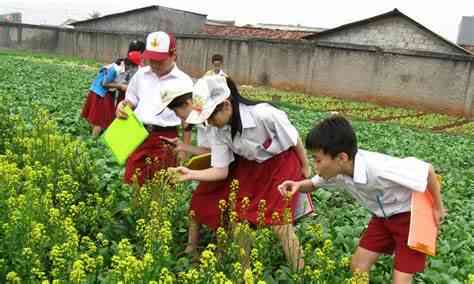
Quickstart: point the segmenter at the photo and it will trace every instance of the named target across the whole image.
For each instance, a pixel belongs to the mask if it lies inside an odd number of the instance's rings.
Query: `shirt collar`
[[[175,62],[174,65],[170,72],[163,76],[159,77],[153,72],[151,67],[149,66],[147,66],[143,67],[145,73],[153,74],[161,80],[171,77],[178,77],[178,74],[179,70]]]
[[[242,128],[251,128],[256,127],[255,119],[253,117],[249,108],[250,107],[244,104],[240,103],[239,104],[239,110],[242,124]]]
[[[367,162],[362,152],[358,150],[355,156],[354,161],[354,172],[353,179],[355,183],[363,184],[367,184]]]

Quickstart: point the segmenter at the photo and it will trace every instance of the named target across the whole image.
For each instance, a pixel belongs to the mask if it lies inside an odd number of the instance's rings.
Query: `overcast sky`
[[[58,25],[68,18],[79,20],[87,18],[90,13],[97,11],[103,15],[151,5],[159,5],[206,14],[209,19],[234,20],[239,24],[248,24],[263,23],[303,25],[326,28],[331,28],[354,21],[384,13],[396,8],[432,30],[452,41],[456,42],[459,24],[463,16],[474,16],[474,0],[435,1],[421,0],[407,0],[387,1],[364,0],[348,1],[334,0],[320,1],[302,0],[280,1],[249,0],[219,1],[201,0],[197,1],[171,0],[135,0],[131,1],[121,0],[0,0],[0,14],[14,12],[22,12],[25,23]]]

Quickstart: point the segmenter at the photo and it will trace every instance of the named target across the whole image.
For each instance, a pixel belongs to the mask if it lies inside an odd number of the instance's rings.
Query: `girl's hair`
[[[240,95],[236,84],[230,77],[226,77],[227,86],[229,87],[230,91],[230,95],[229,100],[232,106],[232,116],[230,121],[232,140],[238,132],[242,133],[242,121],[241,121],[239,105],[240,103],[246,105],[256,105],[262,103],[269,103],[264,101],[257,101],[251,100]],[[223,109],[224,103],[220,103],[222,104],[217,105],[211,117],[216,113]]]
[[[135,51],[140,51],[138,52],[143,53],[146,47],[145,43],[143,41],[139,40],[135,40],[131,41],[128,48],[128,52]]]
[[[192,93],[190,92],[191,93],[187,93],[175,98],[169,103],[168,108],[173,109],[173,110],[186,104],[187,101],[190,100],[192,101]]]

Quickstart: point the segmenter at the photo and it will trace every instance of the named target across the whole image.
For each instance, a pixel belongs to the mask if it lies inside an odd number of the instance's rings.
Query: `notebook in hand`
[[[298,204],[295,210],[294,217],[295,215],[295,220],[308,216],[312,216],[314,212],[314,208],[310,193],[299,193],[298,201],[297,204]]]
[[[131,154],[139,147],[148,136],[149,134],[142,124],[138,119],[133,111],[127,106],[124,109],[128,116],[127,119],[122,119],[116,118],[106,130],[102,136],[101,139],[108,147],[119,164],[123,165]]]
[[[207,169],[211,167],[211,155],[210,153],[207,153],[199,155],[193,157],[188,161],[186,165],[189,169],[196,170],[200,170]]]

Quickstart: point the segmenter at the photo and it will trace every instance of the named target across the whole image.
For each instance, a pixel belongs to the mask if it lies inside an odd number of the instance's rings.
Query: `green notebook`
[[[109,148],[119,164],[123,165],[132,152],[139,147],[148,136],[149,134],[132,110],[127,105],[124,109],[128,116],[128,119],[120,119],[116,118],[103,134],[101,138],[103,142]]]

